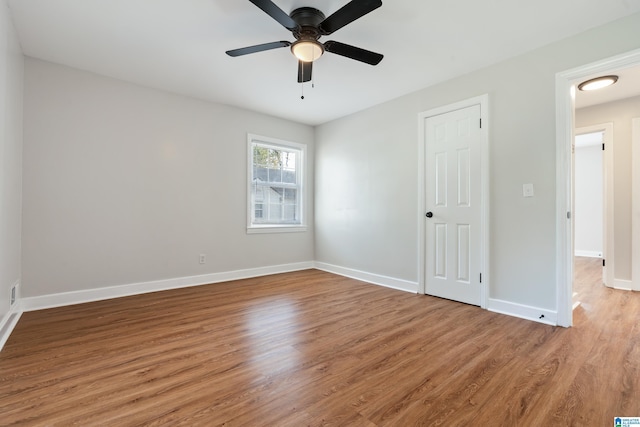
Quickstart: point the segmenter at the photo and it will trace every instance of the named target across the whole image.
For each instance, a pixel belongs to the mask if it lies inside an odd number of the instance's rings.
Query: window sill
[[[300,232],[307,232],[307,225],[265,225],[263,226],[257,226],[247,227],[247,234],[277,233]]]

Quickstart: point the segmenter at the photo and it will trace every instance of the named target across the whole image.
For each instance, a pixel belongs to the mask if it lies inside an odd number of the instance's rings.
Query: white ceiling
[[[335,40],[384,54],[382,62],[376,67],[327,53],[314,64],[314,87],[304,84],[305,100],[301,99],[301,85],[296,82],[297,63],[287,47],[235,58],[225,55],[226,50],[280,40],[294,40],[289,32],[247,0],[8,0],[23,50],[26,55],[152,87],[261,112],[308,124],[315,125],[346,115],[491,64],[633,13],[640,11],[640,0],[483,0],[432,1],[426,0],[384,0],[383,6],[320,41]],[[273,0],[285,13],[302,6],[317,7],[328,16],[345,4],[348,0]]]

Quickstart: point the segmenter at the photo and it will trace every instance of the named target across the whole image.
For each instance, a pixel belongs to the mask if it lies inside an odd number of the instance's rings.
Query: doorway
[[[602,283],[610,287],[614,286],[615,258],[614,253],[614,195],[613,156],[614,150],[613,123],[604,123],[575,129],[574,172],[574,205],[572,210],[575,214],[574,219],[574,256],[602,258]],[[584,188],[579,188],[581,183]]]
[[[612,164],[605,161],[605,153],[607,153],[606,161],[611,161],[613,149],[612,134],[612,123],[577,128],[574,144],[574,188],[573,192],[574,232],[574,271],[572,301],[573,310],[579,306],[585,293],[589,293],[588,285],[606,283],[607,258],[612,265],[613,258],[612,253],[613,220],[612,210],[613,202],[606,197],[612,195],[611,188],[607,188],[607,184],[612,184]],[[614,269],[609,268],[612,274]]]
[[[572,219],[574,214],[572,197],[573,181],[572,155],[575,117],[575,83],[595,74],[605,74],[613,70],[619,70],[640,65],[640,49],[605,60],[556,74],[556,144],[557,148],[556,155],[556,223],[557,234],[556,247],[557,251],[556,268],[557,301],[558,313],[557,325],[568,327],[572,325],[572,297],[574,273],[574,242],[573,223]],[[613,254],[607,253],[605,282],[613,273],[610,263],[614,260]]]

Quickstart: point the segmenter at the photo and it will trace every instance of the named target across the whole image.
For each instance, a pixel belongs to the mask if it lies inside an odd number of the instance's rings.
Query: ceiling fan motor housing
[[[318,40],[321,35],[319,28],[320,23],[325,20],[325,15],[320,10],[310,7],[302,7],[292,11],[289,16],[299,25],[299,29],[293,31],[293,35],[299,40]]]

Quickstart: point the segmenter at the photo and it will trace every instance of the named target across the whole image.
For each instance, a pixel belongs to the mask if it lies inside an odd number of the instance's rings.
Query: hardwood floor
[[[603,270],[601,258],[582,257],[574,257],[574,281],[573,288],[574,294],[573,299],[575,308],[576,303],[582,303],[582,299],[591,300],[596,296],[590,294],[599,292],[603,282]]]
[[[640,294],[609,289],[597,283],[586,286],[574,314],[574,328],[564,329],[501,315],[451,301],[397,291],[314,270],[284,274],[25,313],[0,355],[0,425],[159,426],[163,425],[218,426],[406,426],[410,425],[501,426],[612,426],[614,416],[640,416]]]

